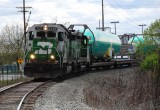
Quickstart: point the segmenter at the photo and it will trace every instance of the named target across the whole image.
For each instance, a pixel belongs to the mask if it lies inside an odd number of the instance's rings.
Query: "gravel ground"
[[[69,79],[55,85],[54,85],[46,90],[37,100],[35,106],[35,110],[95,110],[104,109],[102,108],[96,107],[98,108],[93,108],[86,104],[86,102],[87,102],[85,97],[87,93],[83,93],[86,91],[86,88],[91,86],[91,83],[93,83],[93,80],[97,79],[97,78],[101,80],[102,79],[105,77],[119,73],[134,73],[132,72],[136,69],[134,68],[126,68],[124,69],[120,69],[112,70],[102,71],[91,73],[86,74],[79,77]],[[100,88],[96,89],[99,90],[99,89]]]

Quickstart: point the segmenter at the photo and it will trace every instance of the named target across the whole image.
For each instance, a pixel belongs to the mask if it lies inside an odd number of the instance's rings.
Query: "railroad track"
[[[50,86],[56,83],[52,81],[41,82],[37,82],[31,81],[32,82],[23,83],[14,87],[13,87],[1,92],[0,95],[0,110],[33,110],[34,104],[36,100],[38,97],[39,96]]]

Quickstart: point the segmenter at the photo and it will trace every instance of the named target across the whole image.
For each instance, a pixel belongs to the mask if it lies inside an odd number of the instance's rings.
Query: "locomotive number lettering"
[[[51,42],[38,42],[37,45],[38,46],[42,47],[40,49],[35,51],[35,54],[47,54],[47,50],[44,49],[47,48],[48,50],[48,54],[51,54],[52,50],[51,47],[52,49],[53,45]]]
[[[57,28],[55,27],[48,27],[48,30],[51,31],[57,31]]]

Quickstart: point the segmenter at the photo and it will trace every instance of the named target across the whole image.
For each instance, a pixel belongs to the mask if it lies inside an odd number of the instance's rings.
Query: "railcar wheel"
[[[63,75],[64,74],[68,74],[71,73],[72,69],[72,66],[68,65],[69,66],[64,66],[62,70]]]

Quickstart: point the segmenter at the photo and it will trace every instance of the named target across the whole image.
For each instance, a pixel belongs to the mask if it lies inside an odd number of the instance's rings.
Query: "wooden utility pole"
[[[23,0],[23,15],[24,27],[24,32],[25,44],[26,46],[26,25],[25,12],[26,14],[25,5],[25,0]]]
[[[102,1],[102,27],[100,27],[100,19],[99,22],[99,27],[95,28],[103,31],[104,31],[108,28],[111,28],[109,27],[104,27],[104,5],[103,0]]]
[[[102,1],[102,31],[104,31],[104,7],[103,0]]]
[[[142,27],[142,36],[143,34],[143,27],[147,25],[145,24],[141,24],[143,25],[138,25]]]
[[[115,36],[116,34],[116,23],[119,23],[119,21],[115,21],[110,23],[114,23],[115,31]]]
[[[99,29],[100,27],[100,18],[99,20]]]
[[[25,10],[33,7],[25,7],[25,0],[23,0],[23,7],[17,7],[15,8],[22,9],[22,10],[18,11],[23,13],[23,17],[24,27],[24,34],[25,44],[26,46],[26,20],[25,13],[30,11]]]
[[[23,7],[17,7],[15,8],[22,9],[18,11],[23,13],[23,17],[24,31],[23,35],[24,39],[24,44],[26,47],[26,18],[25,13],[30,11],[25,10],[28,9],[33,8],[31,7],[25,7],[25,0],[23,0]],[[18,68],[18,72],[21,73],[20,70],[20,64],[18,63],[19,55],[17,55],[17,62]],[[19,44],[19,41],[18,42]],[[18,50],[19,50],[19,49],[18,48]],[[26,52],[26,51],[25,50],[25,52]]]

